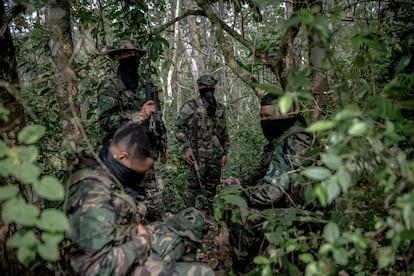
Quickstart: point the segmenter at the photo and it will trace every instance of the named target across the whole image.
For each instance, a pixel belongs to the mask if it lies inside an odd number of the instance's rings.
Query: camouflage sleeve
[[[110,79],[106,79],[98,86],[97,99],[97,112],[99,124],[101,128],[107,133],[111,132],[111,131],[120,127],[121,121],[121,112],[120,107],[117,100],[116,92],[117,90],[115,85]]]
[[[93,180],[85,180],[75,186],[81,187],[81,192],[74,196],[71,194],[69,198],[69,207],[68,216],[71,228],[68,238],[73,242],[75,249],[70,256],[72,266],[77,274],[88,275],[124,275],[136,265],[142,265],[147,258],[150,246],[148,240],[136,237],[134,227],[127,227],[123,228],[115,223],[116,217],[110,191],[102,184]]]
[[[273,148],[271,144],[266,144],[263,149],[260,162],[260,167],[257,168],[251,171],[246,175],[241,178],[241,184],[244,186],[249,186],[256,185],[259,181],[261,179],[265,176],[267,168],[269,166],[272,154],[272,150]]]
[[[176,124],[176,130],[175,135],[177,140],[182,146],[184,148],[188,147],[190,144],[189,130],[190,128],[189,124],[192,117],[194,113],[194,109],[191,100],[190,102],[186,102],[182,107],[178,116]]]
[[[224,109],[223,110],[222,115],[219,119],[220,124],[220,128],[218,130],[218,136],[220,143],[222,146],[224,151],[224,155],[227,155],[228,150],[229,146],[229,137],[227,127],[226,117],[226,113]]]

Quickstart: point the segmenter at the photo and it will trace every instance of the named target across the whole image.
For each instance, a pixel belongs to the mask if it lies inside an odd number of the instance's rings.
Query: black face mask
[[[135,90],[138,86],[138,65],[137,58],[135,57],[128,57],[130,58],[126,58],[119,60],[118,73],[127,89],[131,90]]]
[[[115,176],[125,187],[129,187],[133,189],[137,187],[137,186],[145,177],[145,173],[139,173],[129,168],[124,165],[119,161],[115,159],[109,150],[109,145],[107,142],[102,148],[99,154],[99,158],[100,157],[104,163]]]
[[[276,139],[281,136],[284,132],[294,125],[295,121],[296,122],[297,118],[288,118],[284,119],[262,120],[260,122],[264,136],[270,142]]]
[[[200,94],[204,102],[207,106],[207,114],[210,116],[216,115],[215,114],[217,108],[217,104],[216,100],[214,96],[214,87],[210,88],[206,88],[200,89]]]

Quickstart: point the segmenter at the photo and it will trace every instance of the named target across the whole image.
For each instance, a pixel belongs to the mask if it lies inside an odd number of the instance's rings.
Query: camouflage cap
[[[166,220],[167,223],[171,226],[173,226],[173,228],[177,234],[183,237],[186,237],[192,241],[199,243],[201,243],[204,235],[207,231],[208,227],[205,221],[204,217],[201,212],[194,208],[187,208],[179,213],[173,217]]]
[[[200,86],[215,86],[217,82],[217,81],[212,75],[206,74],[201,76],[200,76],[197,81],[197,84]]]
[[[103,54],[107,54],[110,58],[114,59],[114,56],[119,53],[127,51],[133,52],[137,58],[140,58],[147,52],[144,50],[136,47],[134,41],[133,41],[129,39],[121,39],[114,43],[112,49],[103,52]]]

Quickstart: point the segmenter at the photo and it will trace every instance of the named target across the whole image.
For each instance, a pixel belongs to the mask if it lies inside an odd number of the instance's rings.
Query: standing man
[[[176,138],[183,148],[186,162],[188,166],[188,185],[185,197],[187,206],[196,206],[197,195],[202,195],[207,202],[206,206],[202,202],[200,207],[207,208],[210,212],[212,208],[212,201],[216,193],[216,188],[220,181],[222,167],[227,165],[228,162],[227,153],[229,145],[229,137],[227,132],[225,111],[223,106],[217,102],[214,96],[216,81],[212,75],[203,75],[197,80],[200,96],[185,103],[182,107],[176,123]]]
[[[119,62],[117,74],[108,77],[103,80],[98,87],[98,106],[97,110],[99,123],[104,139],[104,143],[110,140],[117,129],[130,122],[137,122],[149,128],[150,119],[156,109],[155,102],[147,99],[147,90],[152,88],[149,83],[145,83],[139,75],[138,70],[139,61],[145,53],[145,51],[136,47],[130,40],[123,39],[117,42],[114,48],[104,52],[112,59]],[[158,174],[152,170],[149,177],[145,183],[141,183],[141,187],[128,187],[126,190],[131,196],[136,197],[144,195],[146,200],[150,218],[159,219],[163,211],[163,192],[164,188],[162,180]],[[167,139],[164,122],[160,122],[163,129],[161,136],[155,136],[158,148],[151,154],[156,157],[161,153],[161,161],[165,162],[167,157],[166,152]]]

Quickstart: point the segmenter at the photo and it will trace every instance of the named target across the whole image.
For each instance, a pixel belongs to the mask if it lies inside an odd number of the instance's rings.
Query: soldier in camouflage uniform
[[[229,139],[226,126],[226,119],[224,107],[219,103],[217,103],[214,94],[215,86],[217,82],[211,75],[203,75],[197,81],[199,88],[200,96],[185,103],[182,107],[176,123],[176,137],[178,141],[182,146],[188,166],[188,185],[185,197],[187,206],[196,206],[197,195],[202,195],[207,202],[203,207],[212,210],[212,201],[216,193],[216,188],[220,181],[221,173],[221,167],[227,165],[227,152],[229,145]]]
[[[137,122],[142,124],[148,126],[151,115],[155,110],[155,103],[152,101],[146,101],[146,85],[138,74],[138,62],[146,51],[136,48],[130,40],[120,40],[114,48],[105,52],[110,58],[118,61],[119,63],[117,74],[111,76],[104,79],[98,86],[98,106],[97,110],[100,127],[105,141],[109,140],[117,129],[129,122]],[[148,204],[149,214],[155,219],[159,219],[163,209],[163,199],[164,185],[158,172],[153,170],[146,183],[140,183],[145,187],[146,191],[145,196]],[[152,154],[157,155],[161,152],[161,161],[165,162],[167,157],[166,152],[167,138],[164,124],[161,125],[164,129],[163,135],[158,142],[161,146],[161,150],[157,150]],[[134,194],[134,189],[127,189],[128,193]]]
[[[304,155],[311,146],[313,141],[312,137],[309,133],[305,132],[305,121],[301,116],[293,115],[280,115],[274,105],[277,98],[271,95],[266,95],[261,100],[261,105],[260,114],[263,133],[268,142],[264,148],[260,164],[260,168],[239,179],[231,178],[228,184],[237,184],[241,188],[250,208],[257,209],[273,208],[276,205],[280,206],[285,195],[289,193],[291,178],[289,175],[301,165],[304,161]],[[239,259],[249,261],[258,253],[253,249],[257,248],[257,244],[262,242],[263,237],[258,230],[253,228],[253,225],[260,225],[258,220],[254,221],[248,221],[242,225],[229,221],[229,225],[231,229],[231,241]]]
[[[196,250],[206,230],[207,226],[201,213],[193,208],[186,209],[175,216],[171,216],[163,222],[157,222],[144,226],[145,206],[124,192],[124,187],[135,183],[137,179],[144,180],[155,161],[151,154],[151,150],[155,148],[153,137],[147,128],[139,124],[131,123],[116,132],[109,146],[103,146],[100,152],[101,163],[90,157],[83,157],[77,165],[76,170],[71,176],[67,185],[67,199],[65,203],[65,208],[70,224],[70,229],[66,235],[70,243],[68,252],[71,265],[76,275],[214,275],[210,268],[206,265],[194,263]]]

